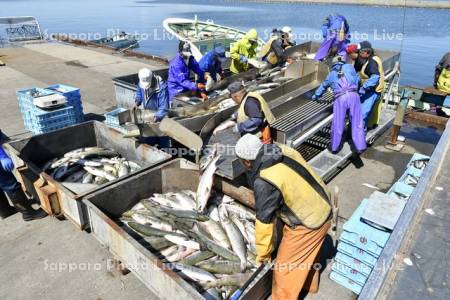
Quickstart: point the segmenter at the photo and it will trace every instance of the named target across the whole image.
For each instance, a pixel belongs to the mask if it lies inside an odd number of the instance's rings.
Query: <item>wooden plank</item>
[[[445,126],[447,124],[448,118],[430,114],[428,113],[421,112],[409,111],[407,114],[407,118],[422,121],[427,123],[434,124],[441,126]]]

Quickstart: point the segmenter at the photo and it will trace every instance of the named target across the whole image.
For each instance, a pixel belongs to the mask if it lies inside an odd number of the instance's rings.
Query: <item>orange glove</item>
[[[197,83],[197,89],[200,90],[204,90],[206,87],[204,83]]]

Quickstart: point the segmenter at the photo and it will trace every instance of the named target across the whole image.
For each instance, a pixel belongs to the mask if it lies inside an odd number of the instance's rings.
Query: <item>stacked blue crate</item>
[[[343,231],[340,237],[337,249],[338,252],[335,258],[330,276],[331,279],[358,294],[360,293],[384,248],[389,238],[390,233],[371,226],[361,220],[361,216],[370,200],[364,199],[348,221],[343,225]],[[419,154],[414,154],[408,164],[404,173],[388,192],[389,195],[395,196],[407,200],[411,195],[415,187],[414,182],[418,181],[423,172],[423,168],[419,169],[415,167],[415,162],[420,161],[426,161],[430,157]]]
[[[40,134],[59,129],[76,124],[77,122],[75,109],[71,106],[65,105],[60,108],[52,110],[44,110],[34,105],[33,100],[37,97],[47,96],[55,93],[50,90],[38,88],[33,88],[31,89],[21,90],[17,91],[17,96],[19,107],[23,117],[25,128],[35,134]]]
[[[113,128],[120,132],[125,133],[126,131],[126,129],[119,124],[118,114],[126,110],[127,109],[120,107],[104,114],[105,120],[104,122],[108,127]]]
[[[73,106],[75,110],[77,124],[78,123],[84,122],[84,116],[80,90],[79,88],[74,87],[62,84],[56,84],[48,87],[45,89],[53,91],[61,95],[65,96],[67,100],[67,104],[70,106]]]

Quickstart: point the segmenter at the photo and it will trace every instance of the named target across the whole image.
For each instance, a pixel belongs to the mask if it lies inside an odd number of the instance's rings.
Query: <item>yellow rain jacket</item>
[[[251,43],[250,40],[257,40],[257,33],[256,29],[250,29],[243,38],[238,41],[234,43],[230,50],[231,62],[230,69],[233,73],[237,74],[248,70],[248,63],[243,63],[240,59],[241,55],[242,55],[248,58],[255,58],[256,56],[257,43]]]
[[[439,90],[448,94],[450,94],[450,70],[448,70],[445,68],[444,68],[441,73],[438,79],[437,83],[437,87]]]

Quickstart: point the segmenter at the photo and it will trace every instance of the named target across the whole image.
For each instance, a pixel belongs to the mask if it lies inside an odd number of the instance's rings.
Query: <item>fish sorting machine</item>
[[[275,123],[271,125],[274,141],[296,148],[307,160],[315,158],[313,166],[321,175],[329,171],[322,169],[331,166],[336,166],[349,156],[347,155],[352,152],[346,146],[339,159],[333,158],[324,154],[320,157],[313,158],[326,149],[329,142],[330,126],[332,118],[332,110],[333,96],[329,90],[319,101],[312,101],[311,97],[316,89],[327,76],[329,69],[326,63],[319,63],[306,60],[302,60],[290,66],[295,74],[301,74],[299,78],[292,80],[277,88],[267,92],[264,96],[276,118]],[[375,50],[382,60],[387,84],[385,99],[391,102],[393,93],[398,87],[398,64],[400,53],[382,50]],[[201,137],[205,140],[205,144],[211,145],[218,143],[223,146],[230,146],[236,143],[239,136],[228,131],[214,137],[210,136],[213,129],[232,114],[221,113],[210,119],[201,131]],[[219,164],[217,174],[232,180],[240,176],[244,170],[231,150],[222,155],[223,160]],[[369,142],[372,141],[384,131],[393,119],[395,114],[395,108],[385,105],[382,113],[381,124],[376,130],[368,133]],[[314,145],[308,147],[309,143]],[[287,74],[291,70],[286,70]]]
[[[88,225],[88,218],[80,199],[88,194],[154,166],[171,158],[170,155],[154,147],[144,144],[140,144],[131,139],[126,139],[118,132],[97,121],[91,121],[48,133],[12,142],[4,145],[5,149],[10,155],[16,167],[16,172],[27,192],[31,193],[37,199],[49,198],[50,203],[58,205],[58,209],[81,230]],[[71,190],[62,183],[55,180],[48,174],[43,171],[44,165],[55,157],[62,157],[65,153],[84,147],[100,147],[113,149],[128,160],[138,162],[142,168],[125,176],[103,184],[91,190],[77,193]],[[41,204],[51,215],[53,212],[47,202]],[[42,183],[36,184],[41,177]],[[44,193],[48,197],[41,197]]]
[[[94,236],[104,245],[154,293],[161,299],[204,299],[201,294],[177,274],[165,266],[161,260],[135,239],[136,235],[120,225],[118,219],[124,213],[144,198],[148,198],[155,193],[177,192],[183,190],[197,190],[200,176],[198,166],[184,159],[178,158],[142,172],[134,176],[113,184],[104,189],[92,193],[83,199],[88,211],[91,231]],[[248,205],[251,199],[243,199],[250,191],[235,190],[231,191],[228,185],[226,189],[219,190],[234,198]],[[241,195],[240,199],[235,196]],[[220,181],[220,177],[215,179]],[[220,182],[217,186],[221,186]]]
[[[190,99],[190,93],[183,93],[174,97],[172,107],[169,111],[169,116],[173,118],[187,128],[194,132],[199,132],[205,124],[216,112],[208,110],[219,102],[229,97],[227,93],[214,96],[214,91],[210,96],[211,100],[204,103],[200,103],[193,101],[186,101],[184,98]],[[293,81],[294,79],[305,76],[313,71],[316,64],[313,60],[306,58],[306,56],[317,49],[319,44],[308,42],[289,48],[288,52],[300,60],[287,77],[293,79],[282,82],[279,86],[268,91],[261,91],[265,97],[267,93],[267,98],[274,98],[275,95],[282,95],[293,91],[298,88],[299,83]],[[113,78],[113,82],[118,106],[126,108],[132,107],[134,103],[134,96],[139,81],[137,73],[129,75]],[[262,84],[270,81],[269,76],[261,76],[258,69],[253,68],[240,74],[233,74],[228,70],[225,71],[226,75],[225,79],[221,81],[214,86],[214,90],[225,90],[229,84],[236,81],[250,82],[256,79],[256,84]],[[155,73],[166,79],[168,73],[168,69],[155,70]],[[281,72],[277,77],[286,76],[285,72]],[[205,113],[192,115],[193,112],[198,112],[202,111]],[[225,109],[230,113],[234,109]],[[196,80],[193,76],[191,80]]]

